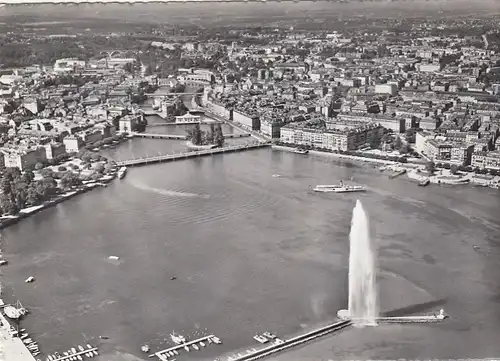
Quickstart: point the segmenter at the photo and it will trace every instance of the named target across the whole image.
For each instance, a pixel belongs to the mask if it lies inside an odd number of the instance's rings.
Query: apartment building
[[[281,128],[281,132],[280,141],[291,144],[304,145],[332,150],[340,150],[345,151],[350,150],[354,150],[367,143],[370,137],[374,134],[380,137],[383,133],[383,128],[377,124],[367,124],[354,129],[342,130],[328,130],[309,128],[290,124]]]
[[[135,129],[136,125],[140,123],[141,119],[141,114],[136,114],[138,115],[127,115],[119,119],[119,131],[122,132],[132,132],[134,128]]]
[[[63,143],[67,152],[70,153],[75,153],[80,151],[85,145],[85,143],[82,138],[76,135],[73,135],[66,137],[63,139]]]
[[[260,130],[261,126],[260,117],[256,114],[247,114],[240,110],[233,110],[233,121],[244,125],[251,128],[252,130],[256,130],[256,131]]]
[[[5,167],[10,168],[17,168],[22,171],[27,169],[32,168],[39,162],[44,162],[47,160],[46,155],[46,149],[43,147],[38,147],[34,148],[18,149],[4,148],[0,151],[4,154],[4,161]]]
[[[477,152],[473,153],[471,163],[472,167],[477,167],[483,169],[489,169],[500,170],[500,151],[495,151],[493,152]]]
[[[46,153],[46,158],[50,160],[56,158],[57,156],[66,154],[66,148],[64,144],[62,143],[54,143],[52,142],[44,145]]]

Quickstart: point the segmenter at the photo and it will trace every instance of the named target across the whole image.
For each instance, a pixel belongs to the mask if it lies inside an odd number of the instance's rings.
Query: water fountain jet
[[[360,201],[357,200],[353,213],[350,235],[349,274],[349,288],[348,309],[338,311],[339,318],[352,320],[354,325],[360,327],[377,325],[376,321],[379,315],[378,301],[378,297],[376,285],[376,277],[375,248],[372,244],[370,239],[368,218]]]

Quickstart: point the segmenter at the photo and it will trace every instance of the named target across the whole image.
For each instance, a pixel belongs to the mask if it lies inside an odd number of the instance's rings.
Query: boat
[[[276,335],[270,332],[264,332],[263,335],[264,336],[270,339],[275,339],[276,337]]]
[[[199,350],[199,348],[196,344],[192,344],[192,346],[195,350]]]
[[[253,335],[253,339],[263,344],[268,342],[268,340],[266,338],[259,335],[255,335],[254,337]]]
[[[88,349],[92,349],[93,347],[89,344],[86,345]]]
[[[199,343],[201,347],[205,347],[205,343],[201,342]]]
[[[307,149],[297,148],[293,150],[294,153],[299,154],[308,154],[309,151]]]
[[[421,181],[420,181],[418,185],[424,187],[430,184],[430,180],[429,179],[425,179]]]
[[[212,341],[216,344],[221,344],[222,342],[218,337],[214,336],[213,338],[212,336]]]
[[[77,355],[77,359],[80,361],[84,360],[83,359],[80,355]]]
[[[184,346],[184,349],[188,352],[190,352],[190,350],[188,346]]]
[[[81,351],[82,351],[86,350],[82,347],[84,346],[78,345],[78,349]]]
[[[279,174],[273,174],[272,177],[276,178],[280,178],[283,177]]]
[[[173,355],[179,355],[178,351],[176,350],[171,351],[175,354]]]
[[[123,179],[126,173],[127,169],[128,168],[124,166],[124,167],[119,168],[118,173],[117,172],[118,176],[119,179]]]
[[[175,335],[174,331],[171,335],[170,333],[171,340],[176,344],[179,345],[185,343],[186,341],[185,337],[181,335]]]
[[[141,348],[142,351],[147,353],[148,351],[149,353],[150,347],[147,345],[143,345]]]
[[[97,350],[93,350],[94,355],[97,356],[98,355],[98,351]]]
[[[276,345],[283,344],[284,342],[284,341],[278,338],[277,337],[274,341],[275,346]]]
[[[25,281],[25,283],[30,283],[34,281],[36,279],[32,276],[28,277]]]
[[[312,189],[316,192],[321,192],[325,193],[330,192],[340,193],[353,192],[363,192],[367,190],[364,186],[352,185],[346,185],[342,182],[341,181],[339,185],[318,185],[314,188]]]
[[[5,265],[9,264],[8,263],[8,261],[3,259],[1,260],[0,261],[0,266]]]

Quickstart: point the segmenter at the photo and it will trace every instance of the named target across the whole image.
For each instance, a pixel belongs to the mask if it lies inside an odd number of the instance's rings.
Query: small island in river
[[[187,140],[186,144],[188,148],[200,150],[217,148],[224,146],[224,137],[220,123],[216,125],[212,124],[210,126],[210,131],[202,131],[199,124],[195,124],[193,128],[189,129],[187,132]]]

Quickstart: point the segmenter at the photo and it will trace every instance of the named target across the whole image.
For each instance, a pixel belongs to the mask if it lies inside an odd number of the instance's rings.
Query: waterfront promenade
[[[185,159],[202,156],[209,156],[218,154],[242,151],[263,148],[271,145],[268,143],[256,143],[252,144],[248,144],[225,147],[199,151],[170,154],[161,155],[150,157],[145,157],[133,159],[118,161],[116,162],[118,166],[137,166],[156,163],[180,160],[181,159]]]

